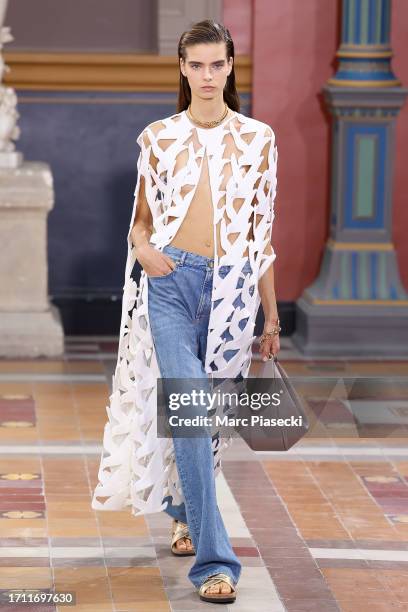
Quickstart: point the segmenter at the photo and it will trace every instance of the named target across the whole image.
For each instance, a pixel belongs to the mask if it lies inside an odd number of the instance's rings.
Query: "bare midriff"
[[[183,221],[174,238],[170,244],[184,250],[208,257],[213,258],[215,250],[214,239],[214,215],[209,176],[207,154],[203,159],[203,166],[199,181],[193,197]],[[220,257],[225,254],[221,245],[220,228],[220,223],[217,223],[216,228],[217,255]],[[216,205],[221,208],[225,199],[224,195]],[[243,255],[248,255],[248,247]]]

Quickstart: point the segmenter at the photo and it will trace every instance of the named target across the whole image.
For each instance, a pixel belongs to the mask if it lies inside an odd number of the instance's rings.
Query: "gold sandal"
[[[198,592],[201,600],[208,602],[225,603],[233,603],[236,599],[236,589],[230,577],[223,573],[219,573],[207,578],[203,584],[200,587]],[[208,588],[221,582],[225,582],[231,587],[232,591],[229,593],[205,593]]]
[[[187,538],[191,540],[189,533],[189,529],[187,524],[181,522],[173,518],[172,531],[171,547],[171,551],[174,555],[181,556],[191,556],[196,554],[193,546],[191,550],[183,550],[176,548],[176,542],[182,538]]]

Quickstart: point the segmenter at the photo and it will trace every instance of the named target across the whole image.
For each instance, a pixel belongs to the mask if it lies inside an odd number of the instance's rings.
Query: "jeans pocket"
[[[175,264],[176,264],[174,268],[168,273],[163,275],[157,275],[153,276],[146,273],[147,278],[151,280],[156,279],[163,279],[168,278],[174,275],[178,268],[180,261],[172,258]]]

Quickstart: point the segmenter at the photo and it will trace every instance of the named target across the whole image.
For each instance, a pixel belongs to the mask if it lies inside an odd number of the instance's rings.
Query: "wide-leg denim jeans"
[[[211,393],[210,379],[204,369],[213,280],[214,259],[168,245],[162,250],[178,264],[171,272],[163,276],[148,276],[148,312],[153,341],[162,378],[175,378],[202,379],[201,387]],[[169,504],[165,511],[172,517],[188,524],[191,538],[196,552],[195,561],[187,576],[197,588],[211,575],[222,572],[230,576],[234,584],[238,582],[242,566],[233,550],[217,504],[211,436],[195,437],[177,437],[173,435],[176,463],[185,502],[177,506],[172,504],[172,496],[165,497]],[[251,273],[249,261],[244,266],[245,273]],[[226,273],[229,266],[221,266],[220,274]],[[231,355],[227,359],[232,357],[235,351],[231,351]]]

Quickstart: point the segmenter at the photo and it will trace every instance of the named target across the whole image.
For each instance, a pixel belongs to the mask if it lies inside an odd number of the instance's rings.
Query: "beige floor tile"
[[[89,519],[83,518],[59,518],[55,519],[51,517],[48,521],[48,535],[54,537],[73,537],[86,536],[99,537],[98,523],[91,515]]]

